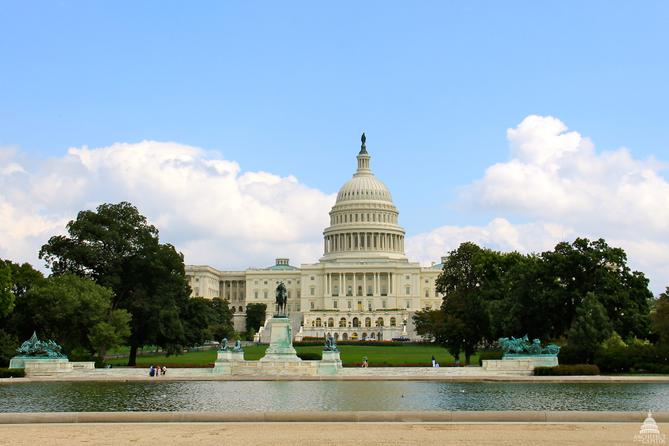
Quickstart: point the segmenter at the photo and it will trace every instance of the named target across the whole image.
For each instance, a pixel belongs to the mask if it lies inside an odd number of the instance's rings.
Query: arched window
[[[368,335],[366,334],[368,333],[363,333],[362,335],[362,339],[363,341],[366,340]]]
[[[391,317],[390,320],[390,325],[391,327],[395,327],[396,325],[396,319],[395,317]]]
[[[358,340],[358,333],[356,332],[354,332],[351,337],[351,340]]]
[[[366,319],[365,317],[365,321],[364,323],[365,327],[371,327],[371,318],[367,317]]]
[[[355,327],[360,327],[360,322],[358,318],[356,317],[354,317],[352,321],[352,326]]]
[[[315,321],[316,327],[320,327],[322,326],[322,322],[321,318],[316,318],[316,323]]]
[[[347,322],[345,318],[341,318],[339,322],[339,326],[340,328],[344,328],[347,327]]]
[[[379,317],[376,322],[376,326],[383,327],[384,325],[384,321],[382,317]]]
[[[333,318],[329,318],[327,323],[328,325],[328,327],[334,327],[334,320]]]
[[[238,310],[239,312],[243,312],[243,308],[240,306],[239,305]]]
[[[339,333],[335,333],[334,336],[335,340],[337,340],[338,342],[339,338]]]
[[[348,334],[344,333],[341,336],[341,340],[344,341],[348,341]]]

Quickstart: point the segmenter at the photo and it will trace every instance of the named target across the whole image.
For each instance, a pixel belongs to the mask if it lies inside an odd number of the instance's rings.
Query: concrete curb
[[[647,417],[647,412],[612,412],[546,411],[412,411],[390,412],[361,412],[357,411],[321,412],[295,411],[297,412],[62,412],[40,413],[0,413],[0,424],[87,423],[173,423],[186,422],[190,423],[205,422],[321,422],[349,422],[452,423],[641,423]],[[657,423],[669,423],[669,412],[657,412],[652,415]]]

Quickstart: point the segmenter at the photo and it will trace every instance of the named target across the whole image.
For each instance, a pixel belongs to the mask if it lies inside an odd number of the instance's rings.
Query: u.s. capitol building
[[[304,337],[322,337],[328,333],[340,340],[388,340],[399,337],[416,338],[411,316],[420,309],[440,307],[442,297],[435,292],[435,281],[441,270],[441,264],[425,267],[408,260],[404,251],[405,231],[398,223],[398,211],[386,186],[372,172],[363,134],[361,148],[357,158],[357,169],[352,178],[342,186],[330,214],[330,225],[324,231],[323,255],[317,263],[291,267],[288,259],[278,258],[272,267],[234,272],[218,270],[209,266],[187,265],[186,269],[193,295],[208,298],[220,297],[228,301],[235,314],[235,329],[245,330],[245,307],[251,303],[265,303],[270,317],[275,307],[275,290],[278,283],[283,281],[288,291],[288,311],[293,322],[293,332],[298,340]]]

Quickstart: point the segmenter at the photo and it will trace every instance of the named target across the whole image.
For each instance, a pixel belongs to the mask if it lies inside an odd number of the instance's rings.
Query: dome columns
[[[324,253],[329,254],[335,252],[353,252],[366,251],[404,253],[404,235],[400,234],[372,231],[353,231],[330,234],[326,234],[324,238]]]

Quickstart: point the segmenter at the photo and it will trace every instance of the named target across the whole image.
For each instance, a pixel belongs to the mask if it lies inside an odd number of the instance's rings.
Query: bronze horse
[[[276,300],[278,315],[286,315],[287,292],[286,288],[283,282],[280,282],[276,289]]]

